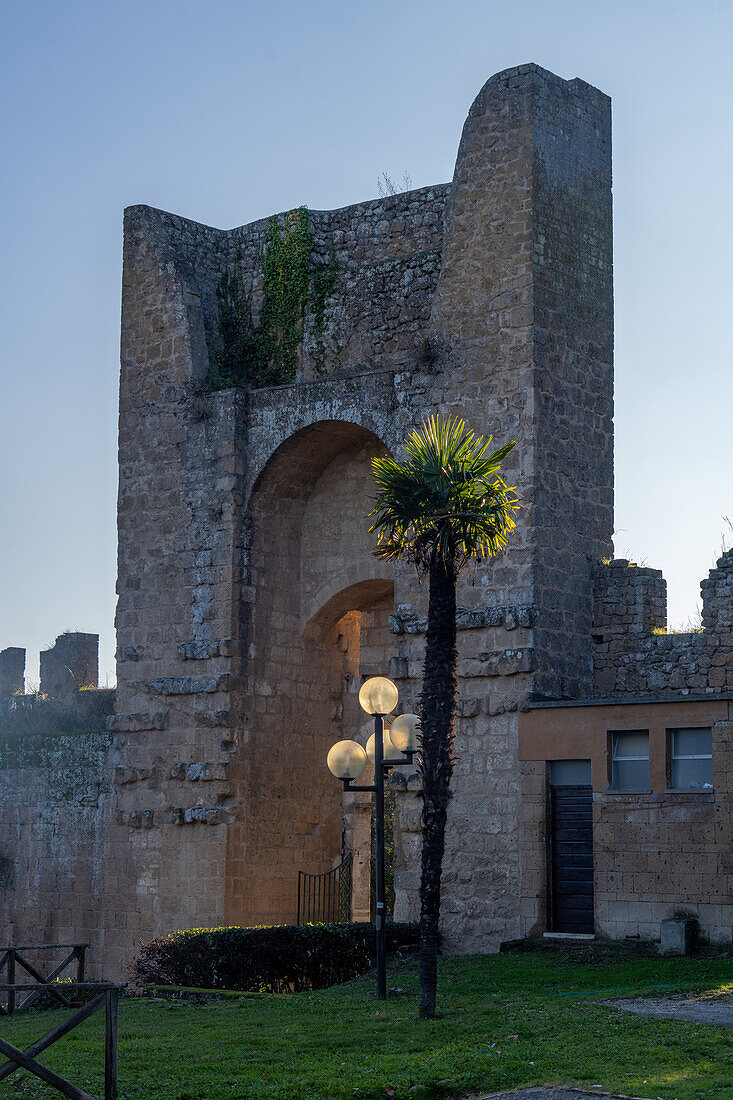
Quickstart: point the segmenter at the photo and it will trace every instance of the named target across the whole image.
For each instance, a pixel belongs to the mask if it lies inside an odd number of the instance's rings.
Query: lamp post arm
[[[387,759],[383,760],[383,767],[388,768],[405,765],[412,763],[417,750],[404,750],[402,758],[398,759]]]
[[[382,763],[382,767],[385,771],[393,767],[406,765],[412,763],[417,750],[405,750],[402,757],[398,759],[383,759]],[[376,783],[371,785],[355,785],[352,780],[347,778],[342,780],[343,787],[344,791],[353,792],[358,792],[375,793],[377,789]]]

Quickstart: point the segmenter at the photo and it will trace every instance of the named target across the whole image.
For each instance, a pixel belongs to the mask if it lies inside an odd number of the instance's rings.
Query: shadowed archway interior
[[[393,647],[388,622],[393,606],[393,569],[373,556],[367,516],[372,506],[371,458],[387,453],[383,442],[361,426],[340,422],[321,422],[287,440],[276,450],[254,486],[247,517],[249,544],[243,608],[248,637],[248,674],[243,691],[241,728],[231,773],[239,809],[229,832],[227,851],[227,921],[248,925],[293,922],[296,918],[298,870],[319,874],[331,869],[350,851],[356,855],[355,894],[364,893],[364,852],[352,798],[346,801],[324,764],[329,746],[342,737],[366,738],[369,724],[358,706],[358,690],[363,676],[386,671]],[[257,591],[256,605],[246,605],[246,592]],[[363,911],[365,902],[359,895],[353,908]]]

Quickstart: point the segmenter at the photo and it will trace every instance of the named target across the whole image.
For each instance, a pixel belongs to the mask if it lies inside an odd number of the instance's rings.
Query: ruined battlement
[[[98,686],[98,656],[99,636],[95,634],[76,632],[68,632],[58,636],[53,646],[40,653],[40,693],[53,698],[62,698],[73,694],[81,689]]]
[[[10,647],[0,651],[0,701],[10,696],[25,693],[25,673],[26,649],[18,647]]]
[[[671,697],[714,693],[733,690],[733,551],[726,551],[701,584],[702,606],[702,625],[700,630],[667,633],[666,584],[659,570],[638,567],[622,558],[595,568],[594,629],[594,694],[600,697],[630,695]]]
[[[38,692],[25,693],[25,648],[11,647],[0,652],[0,736],[41,734],[52,741],[74,730],[83,728],[103,730],[115,704],[115,689],[98,687],[98,634],[66,632],[58,636],[54,645],[41,653],[41,680]]]
[[[40,653],[40,684],[38,694],[54,700],[72,698],[80,689],[97,688],[99,679],[98,662],[99,634],[66,631],[57,637],[54,645]],[[24,696],[26,649],[17,647],[10,647],[0,651],[0,700],[14,695]]]
[[[733,629],[733,549],[729,549],[719,558],[714,568],[710,570],[708,577],[701,582],[702,610],[702,624],[705,631],[717,635],[729,634]]]
[[[594,572],[593,638],[598,643],[612,637],[631,634],[650,634],[654,629],[667,630],[667,585],[660,570],[639,566],[625,559],[616,559],[596,565]]]
[[[451,188],[449,184],[423,188],[330,211],[307,211],[314,242],[311,260],[314,265],[332,265],[336,273],[334,292],[325,303],[323,322],[317,334],[307,327],[299,354],[298,380],[305,381],[317,376],[347,375],[375,369],[393,369],[416,363],[422,354],[440,268],[445,211]],[[258,322],[262,299],[262,257],[271,217],[229,230],[219,230],[147,206],[134,206],[125,211],[125,247],[128,258],[153,251],[176,272],[188,324],[191,353],[191,378],[204,384],[209,376],[212,357],[218,342],[217,286],[224,270],[235,269],[242,274],[245,293],[251,297],[254,322]],[[317,369],[314,363],[316,341],[323,345]],[[284,224],[288,214],[273,215],[280,226]]]

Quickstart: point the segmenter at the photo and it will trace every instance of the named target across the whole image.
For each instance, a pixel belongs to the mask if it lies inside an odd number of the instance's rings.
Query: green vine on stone
[[[251,293],[245,291],[240,250],[234,267],[224,270],[216,286],[219,330],[219,343],[214,352],[210,380],[214,389],[246,385],[256,388],[295,381],[299,358],[298,352],[306,334],[311,337],[311,356],[316,373],[323,373],[327,364],[327,351],[324,338],[326,301],[335,288],[339,269],[334,262],[329,265],[313,263],[312,256],[316,243],[307,208],[303,206],[287,214],[282,229],[276,216],[268,222],[264,247],[259,254],[263,294],[258,325],[253,322]]]

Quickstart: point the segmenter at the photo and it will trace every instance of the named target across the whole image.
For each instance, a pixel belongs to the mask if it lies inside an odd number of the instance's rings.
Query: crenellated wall
[[[53,647],[40,652],[40,694],[56,698],[74,695],[81,688],[98,687],[98,649],[99,637],[95,634],[76,632],[67,632],[57,637]]]
[[[95,974],[102,974],[99,932],[101,901],[109,889],[105,864],[112,804],[112,775],[111,736],[105,724],[115,705],[115,689],[97,689],[97,635],[66,632],[58,637],[54,646],[41,653],[42,689],[38,694],[23,694],[25,649],[14,647],[0,653],[0,931],[4,943],[47,943],[90,942],[93,947],[90,961]]]
[[[16,694],[23,694],[25,689],[25,675],[26,649],[18,647],[8,647],[0,652],[0,701]]]
[[[701,584],[702,606],[702,629],[687,633],[666,633],[666,584],[659,570],[638,567],[622,559],[595,567],[594,635],[594,694],[601,697],[627,695],[658,696],[711,694],[733,690],[733,551],[726,551]]]

